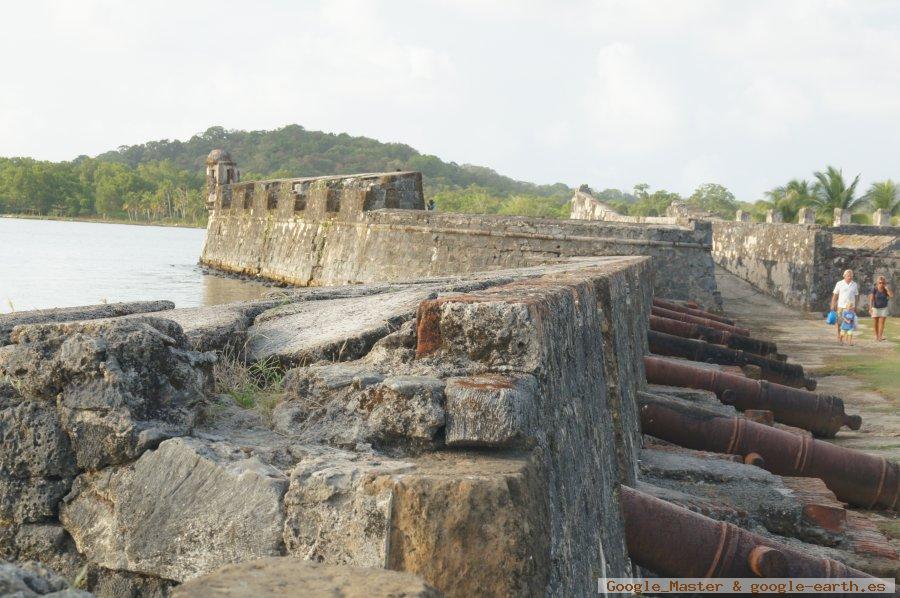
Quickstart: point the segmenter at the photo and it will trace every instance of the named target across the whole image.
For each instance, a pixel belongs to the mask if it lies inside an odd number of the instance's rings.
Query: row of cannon
[[[781,424],[806,430],[813,435],[771,425],[649,393],[637,393],[643,433],[691,449],[742,456],[745,463],[756,465],[780,476],[820,478],[839,499],[857,507],[896,510],[900,507],[900,466],[888,460],[828,443],[813,437],[833,438],[844,425],[858,431],[862,422],[858,415],[846,415],[841,398],[814,392],[816,381],[807,377],[801,365],[788,362],[771,341],[751,337],[751,332],[724,316],[703,311],[695,304],[654,299],[649,323],[648,342],[651,355],[643,358],[648,383],[711,391],[723,403],[743,412],[762,412]],[[717,521],[625,486],[621,493],[629,552],[636,563],[662,575],[684,577],[870,577],[864,573],[827,558],[816,557],[721,521]],[[681,538],[678,551],[671,551],[659,537]],[[736,366],[734,374],[718,366]]]

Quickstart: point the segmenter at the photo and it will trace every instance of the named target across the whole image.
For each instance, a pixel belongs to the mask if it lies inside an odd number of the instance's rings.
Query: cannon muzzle
[[[708,327],[713,328],[734,334],[749,337],[750,333],[749,329],[726,324],[718,321],[699,317],[693,315],[675,311],[653,305],[651,308],[651,314],[654,315],[689,323],[697,324]]]
[[[657,298],[653,298],[652,303],[655,306],[695,316],[720,322],[729,325],[736,325],[733,319],[696,308],[665,299]]]
[[[702,408],[640,391],[638,398],[643,433],[692,449],[739,455],[756,461],[763,468],[778,475],[793,477],[817,477],[841,500],[866,509],[877,507],[896,510],[900,504],[900,466],[885,459],[737,417],[727,417]]]
[[[738,527],[731,523],[718,521],[623,485],[620,494],[629,556],[637,564],[663,576],[702,578],[733,577],[743,578],[764,577],[869,578],[869,575],[828,558],[816,557]],[[670,543],[661,539],[677,539],[677,548]]]
[[[742,411],[747,409],[771,411],[778,422],[808,430],[821,437],[833,437],[843,425],[855,430],[860,428],[861,422],[860,416],[848,416],[844,411],[844,404],[840,398],[816,393],[738,375],[730,374],[669,359],[647,356],[644,360],[647,381],[651,383],[708,390],[715,393],[720,401]]]
[[[763,379],[792,387],[814,389],[815,381],[807,378],[801,365],[768,359],[758,355],[695,339],[688,338],[656,331],[651,329],[647,332],[650,351],[655,354],[685,358],[694,361],[724,365],[749,366],[758,366]]]
[[[771,358],[777,354],[777,347],[775,343],[741,335],[734,335],[725,331],[693,323],[670,319],[663,316],[651,315],[649,320],[650,329],[665,333],[683,337],[702,340],[712,343],[726,346],[730,348],[752,353]]]

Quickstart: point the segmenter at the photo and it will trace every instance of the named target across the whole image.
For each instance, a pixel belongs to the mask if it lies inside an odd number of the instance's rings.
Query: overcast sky
[[[900,3],[887,1],[566,1],[492,0],[265,2],[106,2],[96,1],[42,2],[4,3],[0,92],[0,155],[62,160],[155,139],[184,139],[213,125],[244,129],[269,129],[297,122],[308,129],[341,132],[406,143],[443,159],[485,165],[518,179],[630,189],[637,181],[687,194],[701,183],[721,182],[743,200],[758,199],[764,190],[832,164],[852,175],[862,171],[864,183],[890,177],[900,179],[897,142],[900,137]]]

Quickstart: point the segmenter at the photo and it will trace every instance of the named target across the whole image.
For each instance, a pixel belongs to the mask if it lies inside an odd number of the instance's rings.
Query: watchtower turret
[[[240,173],[230,155],[227,151],[220,149],[215,149],[207,156],[206,166],[207,208],[214,209],[218,185],[226,185],[239,182],[240,177]]]

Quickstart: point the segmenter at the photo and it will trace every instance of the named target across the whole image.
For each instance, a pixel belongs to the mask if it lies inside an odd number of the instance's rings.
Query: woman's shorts
[[[870,309],[871,317],[888,317],[888,307],[882,308],[874,308],[874,307]]]

